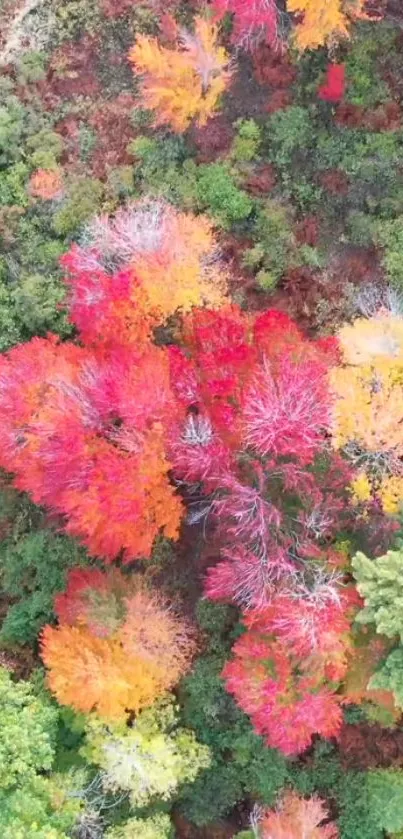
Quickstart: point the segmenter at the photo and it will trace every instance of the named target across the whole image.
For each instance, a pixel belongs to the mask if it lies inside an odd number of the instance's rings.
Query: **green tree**
[[[395,832],[403,829],[403,771],[396,769],[376,769],[378,770],[369,771],[366,777],[366,784],[369,796],[369,800],[374,820],[380,828],[389,833]]]
[[[172,824],[169,816],[162,814],[143,819],[131,818],[123,825],[110,828],[105,835],[105,839],[135,839],[165,839],[173,839],[174,836]]]
[[[80,793],[81,779],[73,774],[61,775],[56,774],[49,777],[36,776],[27,783],[11,792],[0,793],[0,834],[3,839],[69,839],[73,834],[72,832],[83,809],[83,800]]]
[[[250,216],[253,206],[252,202],[247,193],[238,188],[228,166],[222,162],[198,166],[197,196],[200,209],[207,210],[220,225],[226,229]]]
[[[403,550],[391,550],[373,561],[360,552],[355,555],[352,561],[353,570],[359,593],[364,598],[365,606],[357,615],[357,621],[364,624],[375,623],[377,632],[392,638],[398,634],[403,641]]]
[[[32,683],[25,681],[13,682],[9,671],[0,667],[0,791],[11,791],[35,779],[37,772],[51,769],[54,753],[58,712],[45,696],[37,696]]]

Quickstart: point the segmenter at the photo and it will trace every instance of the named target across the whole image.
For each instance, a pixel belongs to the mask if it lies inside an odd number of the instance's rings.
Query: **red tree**
[[[322,658],[318,655],[302,660],[287,643],[250,630],[236,642],[233,649],[234,658],[226,664],[222,674],[228,691],[233,694],[241,708],[250,715],[255,731],[264,738],[269,747],[280,749],[286,756],[301,753],[310,745],[312,736],[316,733],[324,737],[334,737],[339,733],[342,722],[342,715],[338,698],[334,692],[334,686],[327,681]]]
[[[2,467],[15,474],[16,488],[29,492],[37,504],[49,506],[66,520],[67,531],[83,540],[91,553],[113,560],[121,551],[125,560],[149,555],[155,537],[161,528],[171,537],[177,536],[182,506],[168,479],[169,463],[166,457],[165,439],[166,429],[176,410],[169,382],[168,360],[165,351],[149,344],[143,351],[131,352],[120,347],[108,355],[101,349],[88,350],[71,344],[59,344],[52,338],[34,339],[28,344],[18,346],[0,360],[1,426],[0,459]]]
[[[319,98],[332,103],[340,102],[344,96],[346,86],[345,75],[345,64],[329,64],[327,67],[325,83],[319,88],[318,93]]]

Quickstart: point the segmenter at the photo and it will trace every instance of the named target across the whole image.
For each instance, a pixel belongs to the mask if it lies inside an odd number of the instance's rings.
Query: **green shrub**
[[[48,128],[42,128],[41,130],[28,136],[26,143],[27,149],[30,154],[32,161],[32,156],[37,152],[46,152],[52,155],[55,160],[59,161],[62,155],[64,148],[64,141],[60,134],[57,133]]]
[[[316,792],[324,798],[337,795],[339,787],[343,780],[344,774],[336,751],[333,745],[327,741],[319,741],[315,744],[314,749],[309,761],[293,764],[289,764],[288,769],[291,782],[298,792],[304,796],[311,796]]]
[[[46,62],[46,54],[42,52],[32,50],[24,53],[17,61],[17,69],[18,79],[22,84],[31,83],[35,83],[43,80],[46,76],[45,68]]]
[[[348,772],[343,777],[337,791],[337,797],[340,814],[338,822],[340,833],[340,839],[383,839],[384,835],[383,829],[379,825],[377,814],[373,809],[372,803],[366,782],[366,774]]]
[[[356,553],[352,560],[352,568],[358,591],[364,600],[364,607],[358,613],[355,620],[362,624],[375,624],[377,632],[392,638],[398,635],[403,642],[403,550],[391,550],[373,560],[361,552]]]
[[[394,696],[395,702],[398,707],[403,709],[403,647],[399,646],[389,654],[384,662],[371,678],[368,686],[372,689],[377,689],[391,691]]]
[[[361,37],[353,39],[345,57],[346,73],[348,83],[346,94],[347,101],[359,106],[370,108],[390,99],[390,93],[387,83],[383,80],[379,71],[378,62],[380,55],[392,52],[394,47],[395,35],[393,27],[384,26],[381,22],[375,31],[371,25],[361,28]]]
[[[11,95],[7,98],[6,104],[0,104],[0,165],[7,164],[21,158],[21,146],[24,130],[24,126],[26,118],[26,109],[15,96]]]
[[[68,196],[62,207],[55,215],[53,221],[53,225],[54,229],[59,235],[70,236],[77,232],[83,223],[100,209],[104,188],[102,182],[93,178],[83,178],[75,181],[69,189]]]
[[[368,772],[366,779],[366,784],[369,796],[370,805],[373,817],[380,828],[388,832],[395,832],[403,829],[403,771],[396,769],[376,769]]]
[[[295,105],[279,110],[272,114],[266,124],[265,133],[270,157],[280,169],[288,169],[296,155],[300,156],[310,152],[315,148],[314,139],[314,127],[309,111],[301,106]]]
[[[27,207],[29,203],[29,199],[26,190],[26,182],[29,174],[29,170],[25,163],[21,162],[17,162],[4,171],[0,172],[0,206],[6,207],[12,205],[14,206]]]
[[[244,264],[249,267],[258,267],[257,280],[264,289],[268,290],[275,286],[288,267],[295,263],[297,246],[292,228],[292,215],[289,209],[274,200],[267,200],[264,206],[259,210],[255,224],[253,234],[258,243],[244,255]]]
[[[237,129],[237,134],[233,142],[231,150],[231,156],[235,162],[246,163],[251,161],[257,157],[262,139],[262,133],[261,129],[253,119],[247,120],[239,120],[236,124]]]
[[[199,166],[197,182],[197,198],[200,209],[211,214],[215,220],[223,227],[227,229],[249,217],[253,208],[253,204],[247,193],[238,188],[228,166],[223,163],[213,163]]]
[[[254,733],[248,717],[240,711],[226,690],[220,676],[221,669],[228,654],[221,646],[223,654],[203,657],[197,661],[191,674],[182,680],[180,695],[185,723],[195,729],[198,739],[210,747],[213,757],[211,766],[202,772],[190,789],[185,790],[181,805],[185,816],[196,824],[207,824],[223,816],[230,811],[235,804],[247,795],[258,797],[268,805],[272,804],[287,778],[287,763],[280,753],[266,747],[262,739]]]
[[[149,818],[141,819],[133,818],[128,820],[125,824],[108,829],[105,834],[105,839],[174,839],[173,826],[168,815],[160,814]]]
[[[7,350],[12,346],[20,342],[22,338],[20,325],[16,316],[11,292],[8,286],[0,280],[0,352]]]
[[[403,289],[403,262],[402,258],[403,248],[403,215],[393,220],[380,220],[376,223],[375,230],[375,242],[383,248],[382,262],[387,278],[390,283],[398,288]]]
[[[83,800],[80,794],[80,778],[73,775],[55,775],[48,777],[38,776],[23,786],[5,795],[0,793],[0,834],[3,839],[67,839],[76,834],[72,832],[78,820],[83,807]]]
[[[234,633],[234,628],[238,618],[238,610],[232,606],[214,603],[206,599],[200,599],[196,606],[196,619],[199,626],[205,633],[205,639],[206,647],[209,653],[213,653],[218,656],[228,654],[233,641]]]
[[[108,188],[113,198],[123,198],[132,195],[134,192],[134,172],[132,166],[120,166],[111,170],[108,175]]]
[[[347,215],[346,224],[348,236],[352,243],[361,246],[366,247],[372,244],[374,232],[374,216],[359,210],[353,210]]]
[[[13,303],[24,333],[27,337],[33,335],[45,335],[49,330],[67,336],[71,331],[71,326],[68,322],[67,312],[61,308],[61,304],[66,294],[65,286],[58,278],[50,276],[34,275],[27,275],[23,274],[18,285],[14,289],[12,295]]]
[[[179,803],[180,809],[188,820],[199,827],[216,821],[228,814],[238,802],[242,800],[244,796],[243,785],[236,765],[222,760],[213,760],[209,769],[202,771],[188,791],[184,790]]]

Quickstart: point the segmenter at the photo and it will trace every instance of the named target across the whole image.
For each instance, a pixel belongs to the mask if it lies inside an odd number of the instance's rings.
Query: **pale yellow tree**
[[[362,318],[340,329],[339,338],[345,364],[331,371],[331,383],[334,396],[333,421],[333,444],[335,448],[344,450],[360,469],[353,485],[354,498],[359,502],[368,500],[375,494],[381,501],[385,512],[392,514],[397,512],[403,500],[403,318],[382,311],[378,316],[367,319]]]

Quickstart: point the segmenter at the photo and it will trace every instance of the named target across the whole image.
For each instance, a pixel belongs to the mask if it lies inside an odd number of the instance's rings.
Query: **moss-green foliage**
[[[10,536],[0,544],[0,578],[3,592],[15,601],[9,606],[0,631],[0,641],[9,644],[33,644],[42,626],[53,619],[53,601],[56,594],[64,590],[68,569],[87,562],[85,551],[73,540],[47,529],[41,529],[20,533],[21,522],[17,521]]]
[[[25,208],[29,205],[29,200],[26,189],[26,182],[29,172],[28,166],[23,161],[18,161],[4,171],[0,172],[0,207],[17,206]]]
[[[394,832],[403,829],[403,772],[400,770],[384,770],[380,769],[368,772],[366,779],[366,784],[368,791],[371,809],[377,822],[381,828],[388,832]]]
[[[290,166],[294,161],[308,150],[314,138],[314,124],[308,109],[294,105],[274,113],[269,119],[266,126],[266,136],[271,158],[276,165],[282,169]]]
[[[69,189],[67,198],[63,205],[53,218],[53,226],[56,233],[65,236],[71,236],[75,233],[78,233],[80,228],[86,220],[95,214],[100,209],[103,192],[103,185],[98,179],[92,178],[82,178],[73,182]]]
[[[366,107],[373,107],[390,99],[390,93],[387,85],[382,78],[379,62],[380,55],[386,55],[393,50],[396,37],[396,33],[393,26],[384,25],[377,27],[366,24],[361,25],[360,37],[352,39],[351,47],[348,51],[345,60],[346,74],[348,81],[348,85],[346,93],[346,100],[356,105]]]
[[[293,231],[293,219],[289,208],[274,200],[267,200],[259,210],[254,227],[254,236],[256,243],[254,247],[245,252],[244,259],[245,266],[257,269],[257,281],[264,289],[268,290],[276,285],[286,269],[296,263],[296,254],[297,248]]]
[[[48,128],[42,128],[41,130],[27,138],[26,144],[28,161],[33,169],[37,169],[41,168],[50,169],[58,165],[64,148],[64,142],[60,135]]]
[[[175,203],[193,205],[195,198],[196,181],[194,172],[187,174],[185,165],[187,158],[186,146],[182,137],[170,136],[160,139],[141,136],[130,142],[128,149],[135,159],[134,170],[134,180],[135,188],[143,194],[163,196]],[[188,192],[188,201],[184,200]]]
[[[369,684],[370,688],[392,691],[397,706],[403,709],[403,647],[400,646],[391,652],[381,666],[371,678]]]
[[[208,654],[198,660],[191,674],[183,680],[180,695],[185,723],[194,728],[199,740],[210,747],[212,754],[212,765],[202,772],[182,797],[181,807],[186,817],[196,824],[206,824],[222,817],[248,793],[270,806],[287,778],[286,760],[276,751],[266,748],[261,738],[254,734],[248,718],[240,711],[224,688],[220,673],[232,640],[238,631],[234,624],[235,610],[213,604],[204,604],[198,613],[199,624],[210,634],[207,640]]]
[[[384,833],[378,821],[378,814],[373,808],[373,804],[366,783],[366,773],[354,773],[350,772],[343,775],[338,788],[338,803],[340,810],[340,816],[338,822],[341,839],[383,839]]]
[[[290,780],[293,786],[304,796],[310,796],[316,791],[325,798],[329,795],[331,790],[336,794],[344,775],[335,747],[327,741],[318,741],[315,745],[313,752],[308,761],[301,761],[301,763],[289,764],[288,769]]]
[[[24,786],[6,795],[0,794],[0,834],[3,839],[69,839],[76,824],[83,807],[83,802],[79,792],[79,778],[72,776],[54,775],[49,778],[38,776]]]
[[[35,50],[31,50],[22,54],[17,61],[17,78],[21,83],[38,82],[43,80],[46,75],[45,69],[46,63],[46,53]]]
[[[339,822],[342,839],[382,839],[384,835],[401,830],[403,826],[403,772],[399,770],[378,769],[372,770],[367,773],[347,773],[340,784],[339,791],[339,803],[341,810]]]
[[[26,109],[14,95],[9,95],[3,104],[0,104],[0,164],[8,163],[19,158],[19,149],[24,131],[24,124],[27,114]]]
[[[56,15],[56,24],[54,34],[55,39],[62,41],[78,38],[83,33],[83,29],[90,34],[94,34],[98,29],[100,22],[100,4],[95,0],[55,0],[54,4],[54,8]]]
[[[231,150],[231,156],[235,162],[242,163],[248,163],[257,157],[262,140],[262,130],[253,119],[247,120],[239,120],[236,124],[237,130],[237,134],[233,142]]]
[[[374,238],[383,250],[382,260],[386,276],[390,283],[402,291],[403,287],[403,267],[401,255],[403,251],[403,214],[394,219],[378,221],[376,225]]]

